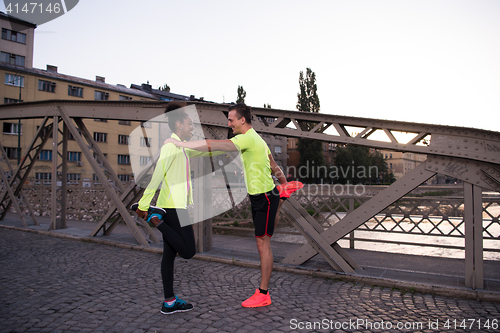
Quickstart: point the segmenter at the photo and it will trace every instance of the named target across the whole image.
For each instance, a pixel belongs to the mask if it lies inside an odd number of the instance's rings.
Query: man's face
[[[234,134],[241,134],[242,132],[242,127],[244,123],[245,118],[241,117],[239,120],[237,116],[236,110],[230,110],[228,116],[228,126],[232,129]]]
[[[188,116],[189,117],[185,118],[181,124],[180,135],[181,133],[180,138],[183,140],[187,140],[187,141],[191,139],[193,135],[194,131],[194,126],[192,118]]]

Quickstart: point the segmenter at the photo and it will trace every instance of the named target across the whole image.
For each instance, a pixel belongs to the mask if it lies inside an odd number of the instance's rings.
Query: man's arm
[[[285,176],[283,172],[279,166],[276,163],[271,153],[267,156],[269,157],[272,174],[277,177],[280,184],[285,184],[287,181]]]
[[[238,150],[234,143],[230,140],[203,140],[188,142],[182,142],[172,138],[168,138],[170,139],[165,140],[164,144],[171,143],[179,147],[201,151],[205,151],[205,152],[209,151],[209,144],[211,151],[226,151],[224,152],[236,151]]]

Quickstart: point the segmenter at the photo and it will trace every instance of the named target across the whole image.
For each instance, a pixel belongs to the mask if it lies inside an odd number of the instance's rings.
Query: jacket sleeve
[[[155,194],[162,181],[166,180],[166,174],[169,168],[170,168],[175,157],[175,153],[176,147],[172,143],[165,145],[162,149],[160,156],[158,160],[150,182],[145,190],[143,195],[139,203],[138,208],[143,211],[147,211],[149,209],[151,201]]]

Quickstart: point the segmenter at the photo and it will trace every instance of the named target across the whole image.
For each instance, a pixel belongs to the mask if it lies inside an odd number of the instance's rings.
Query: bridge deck
[[[356,274],[340,274],[334,271],[324,258],[318,255],[300,267],[300,270],[321,272],[346,281],[360,281],[364,283],[391,288],[410,289],[420,292],[434,292],[446,296],[473,298],[477,297],[487,300],[494,300],[500,302],[500,261],[484,261],[484,288],[473,291],[465,287],[464,269],[465,265],[465,259],[430,257],[416,254],[410,255],[351,249],[346,249],[349,255],[361,266],[362,270],[356,270]],[[259,262],[254,237],[241,237],[213,234],[213,249],[198,256],[214,261],[231,262],[235,261],[242,265],[253,266],[258,266]],[[28,229],[40,231],[45,234],[68,235],[80,238],[89,237],[92,230],[95,226],[95,222],[67,220],[68,228],[47,232],[47,227],[50,223],[50,217],[39,217],[40,226],[29,225]],[[108,236],[100,235],[92,238],[95,242],[105,241],[112,245],[120,244],[138,247],[134,237],[127,226],[122,224],[116,227],[114,233]],[[302,245],[282,242],[272,241],[272,247],[275,258],[275,269],[280,270],[299,267],[277,263],[288,254],[298,249]],[[17,227],[22,231],[22,224],[16,214],[9,213],[5,219],[0,222],[0,226]],[[148,247],[150,251],[161,251],[162,243],[153,243]],[[160,234],[158,230],[154,229],[155,233]]]

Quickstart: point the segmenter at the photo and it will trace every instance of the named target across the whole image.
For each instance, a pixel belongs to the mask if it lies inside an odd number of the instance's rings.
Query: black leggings
[[[166,209],[166,214],[163,218],[163,222],[157,225],[157,229],[161,231],[163,238],[163,253],[161,265],[161,272],[165,299],[170,299],[174,297],[173,285],[174,275],[174,261],[177,254],[184,259],[189,259],[193,257],[196,252],[194,234],[192,224],[181,228],[179,220],[181,219],[185,221],[189,220],[189,215],[187,209]]]

